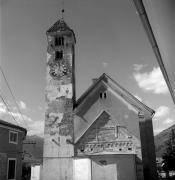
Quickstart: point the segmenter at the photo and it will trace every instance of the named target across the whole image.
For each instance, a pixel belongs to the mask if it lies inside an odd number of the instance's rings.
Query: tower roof
[[[66,23],[63,19],[59,19],[56,23],[52,24],[54,25],[50,27],[46,32],[46,34],[61,32],[68,31],[72,32],[75,40],[76,40],[74,32]]]
[[[46,32],[46,34],[50,33],[54,33],[66,31],[69,31],[73,33],[75,39],[75,35],[74,32],[66,23],[63,19],[59,19],[55,24],[52,24],[54,25],[50,27]]]
[[[47,33],[52,32],[63,31],[67,30],[71,30],[68,25],[67,25],[63,19],[59,19],[55,24],[54,22],[54,25],[50,27],[47,31]]]

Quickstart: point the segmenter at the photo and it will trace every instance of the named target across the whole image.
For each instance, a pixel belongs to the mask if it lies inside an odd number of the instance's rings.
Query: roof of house
[[[84,92],[76,102],[75,109],[75,110],[84,102],[92,90],[94,90],[97,86],[99,84],[102,82],[107,86],[109,86],[113,89],[119,94],[121,95],[123,99],[124,99],[130,104],[136,108],[141,111],[143,109],[150,113],[150,115],[154,115],[155,111],[150,108],[140,101],[134,96],[121,86],[108,75],[105,73],[103,73],[88,89]]]
[[[106,74],[104,73],[88,88],[76,102],[75,109],[74,107],[74,112],[76,115],[76,124],[80,126],[74,126],[78,129],[75,129],[75,142],[78,142],[79,140],[85,132],[89,129],[96,119],[89,118],[91,119],[89,120],[85,119],[84,114],[91,108],[94,103],[98,100],[99,96],[98,94],[101,92],[105,92],[108,89],[115,94],[117,99],[118,97],[124,101],[135,112],[140,117],[144,116],[152,118],[155,112],[155,111],[150,108],[144,104],[135,97],[125,89],[119,85],[119,84]]]
[[[24,134],[27,134],[27,130],[24,128],[20,126],[18,126],[14,124],[4,121],[0,119],[0,125],[2,125],[13,128],[20,130],[24,132],[26,133]]]

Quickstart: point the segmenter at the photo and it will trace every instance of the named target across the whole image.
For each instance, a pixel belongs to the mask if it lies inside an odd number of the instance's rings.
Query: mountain
[[[24,158],[23,162],[25,162],[31,164],[40,164],[42,163],[43,149],[43,145],[44,141],[43,138],[35,135],[31,136],[26,136],[26,138],[23,143],[23,151],[25,152],[24,154]]]
[[[156,157],[162,157],[162,156],[165,151],[165,147],[166,149],[165,144],[165,142],[169,139],[169,135],[170,135],[172,129],[174,129],[175,131],[175,125],[172,126],[164,130],[158,134],[154,137],[155,145],[156,153]]]

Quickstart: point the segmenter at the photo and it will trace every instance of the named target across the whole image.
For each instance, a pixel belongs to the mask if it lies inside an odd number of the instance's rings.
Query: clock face
[[[55,79],[56,78],[60,78],[64,76],[66,76],[71,72],[70,69],[65,62],[66,61],[58,61],[60,62],[55,62],[50,65],[50,72],[49,72],[51,76]]]

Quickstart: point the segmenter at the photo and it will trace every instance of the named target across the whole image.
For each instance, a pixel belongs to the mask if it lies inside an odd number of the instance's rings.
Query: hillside
[[[154,140],[155,140],[156,156],[157,157],[161,157],[165,151],[165,143],[168,139],[171,131],[173,128],[175,131],[175,125],[172,126],[167,129],[166,129],[158,134],[158,135],[155,136]]]
[[[25,151],[24,160],[24,162],[33,163],[42,163],[43,149],[43,138],[35,135],[31,136],[27,136],[25,141],[24,142],[23,147],[23,151]]]

